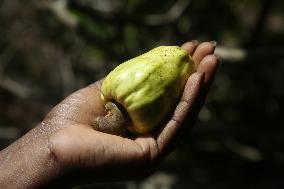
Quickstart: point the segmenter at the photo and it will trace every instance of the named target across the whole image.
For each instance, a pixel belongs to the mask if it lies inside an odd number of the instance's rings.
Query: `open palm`
[[[197,104],[202,104],[205,98],[198,98],[202,92],[205,93],[211,83],[218,64],[218,59],[213,55],[216,44],[213,42],[207,42],[199,44],[195,41],[185,43],[182,47],[193,57],[197,72],[190,76],[186,84],[181,101],[178,104],[173,115],[161,129],[155,133],[139,136],[133,139],[126,138],[96,131],[91,126],[95,117],[100,116],[104,114],[104,107],[100,99],[100,94],[101,80],[72,94],[52,109],[52,110],[45,118],[40,127],[47,125],[51,130],[48,136],[49,145],[53,155],[53,157],[60,168],[59,172],[62,180],[67,179],[68,183],[77,184],[84,182],[106,180],[113,180],[135,178],[148,175],[153,171],[158,164],[172,148],[174,142],[182,127],[192,127],[184,123],[193,123],[200,108]],[[193,121],[186,122],[185,119]]]

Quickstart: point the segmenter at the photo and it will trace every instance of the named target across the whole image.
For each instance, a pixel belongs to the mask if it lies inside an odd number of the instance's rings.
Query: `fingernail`
[[[211,44],[215,46],[217,46],[217,41],[210,41]]]
[[[218,67],[220,63],[221,65],[222,60],[221,56],[218,54],[212,54],[214,55],[211,55],[215,57],[217,61],[216,62],[216,63]]]
[[[200,42],[197,40],[193,40],[190,42],[196,45]]]
[[[221,63],[221,56],[217,54],[214,54],[214,56],[215,56],[217,60],[217,64]]]

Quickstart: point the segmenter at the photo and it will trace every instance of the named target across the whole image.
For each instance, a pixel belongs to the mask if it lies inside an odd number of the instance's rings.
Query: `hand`
[[[206,42],[199,45],[196,41],[185,43],[182,48],[188,51],[195,61],[197,72],[190,76],[186,84],[182,98],[176,108],[174,113],[165,126],[155,133],[139,136],[133,139],[126,138],[95,131],[91,126],[95,117],[100,116],[104,114],[104,107],[100,99],[100,92],[101,82],[99,81],[72,94],[52,109],[40,125],[35,128],[9,147],[2,151],[0,155],[0,169],[8,169],[0,178],[0,184],[10,182],[6,177],[16,178],[17,186],[22,188],[24,186],[32,188],[44,185],[48,186],[52,185],[57,187],[61,184],[66,187],[68,185],[72,186],[84,183],[100,181],[104,181],[128,179],[134,179],[146,176],[153,172],[161,160],[173,149],[173,145],[177,136],[184,127],[191,127],[201,107],[204,102],[205,96],[211,84],[218,65],[218,58],[213,54],[216,44],[213,42]],[[28,171],[24,175],[24,180],[20,174],[23,167]],[[16,166],[10,162],[19,162]]]

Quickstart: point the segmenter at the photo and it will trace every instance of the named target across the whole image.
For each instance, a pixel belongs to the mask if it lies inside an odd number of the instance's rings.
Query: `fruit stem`
[[[105,109],[106,115],[97,117],[94,121],[93,126],[95,130],[111,134],[119,135],[123,135],[126,132],[129,122],[127,114],[125,110],[119,103],[113,102],[107,102],[105,105]]]

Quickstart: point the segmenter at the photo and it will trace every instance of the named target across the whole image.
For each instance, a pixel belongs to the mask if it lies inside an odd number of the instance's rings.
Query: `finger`
[[[202,89],[200,93],[195,102],[194,106],[192,107],[193,111],[190,112],[187,116],[184,122],[185,128],[184,126],[181,132],[182,134],[178,137],[182,140],[188,138],[188,134],[189,134],[197,118],[198,114],[204,103],[205,102],[208,91],[213,81],[216,70],[217,71],[219,63],[219,58],[215,55],[207,55],[200,63],[197,72],[206,74],[204,75],[205,77],[203,83]]]
[[[192,40],[194,41],[187,42],[182,45],[181,48],[187,51],[190,56],[192,56],[194,54],[194,50],[195,51],[197,46],[199,42],[196,40]]]
[[[204,82],[205,87],[208,89],[212,83],[216,72],[218,68],[220,60],[218,56],[214,55],[208,55],[202,59],[198,67],[197,72],[201,73],[205,73],[205,77]]]
[[[186,84],[182,98],[176,108],[172,118],[167,124],[160,132],[157,137],[157,142],[158,148],[162,154],[166,154],[171,147],[171,143],[172,143],[179,132],[184,121],[186,116],[190,113],[189,112],[193,111],[193,106],[201,90],[204,78],[204,74],[198,73],[194,73],[196,74],[191,75]]]
[[[193,55],[193,59],[195,63],[196,67],[197,69],[201,61],[204,57],[208,55],[213,54],[217,44],[216,41],[212,41],[210,42],[205,42],[200,44],[195,51]]]

